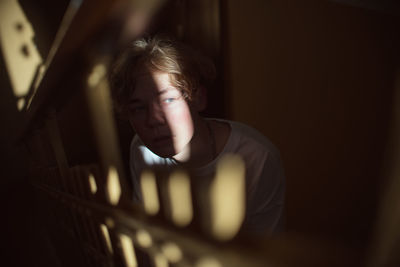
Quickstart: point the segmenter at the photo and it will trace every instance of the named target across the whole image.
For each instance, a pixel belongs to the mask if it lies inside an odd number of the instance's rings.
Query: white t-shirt
[[[245,163],[246,173],[246,214],[244,223],[242,227],[245,232],[257,234],[270,233],[275,233],[282,230],[284,221],[284,205],[285,183],[284,173],[279,151],[268,139],[256,130],[246,125],[236,122],[224,120],[215,120],[229,124],[231,128],[230,135],[223,149],[220,153],[213,161],[202,167],[192,170],[196,177],[213,177],[215,172],[215,168],[218,161],[224,154],[233,153],[241,156]],[[140,190],[139,177],[140,173],[145,169],[154,166],[176,166],[178,163],[173,159],[160,157],[148,149],[136,134],[132,141],[130,151],[130,166],[134,189],[134,200],[141,202],[142,199]]]

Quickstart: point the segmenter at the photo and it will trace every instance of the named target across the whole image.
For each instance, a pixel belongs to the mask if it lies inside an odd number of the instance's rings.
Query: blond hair
[[[112,91],[118,110],[123,111],[127,104],[132,93],[135,88],[137,78],[142,74],[151,71],[158,71],[170,74],[172,84],[179,89],[188,101],[193,101],[194,92],[201,86],[209,87],[215,78],[215,67],[211,61],[189,47],[183,44],[170,39],[157,37],[136,40],[118,57],[113,66],[111,71],[110,80]]]

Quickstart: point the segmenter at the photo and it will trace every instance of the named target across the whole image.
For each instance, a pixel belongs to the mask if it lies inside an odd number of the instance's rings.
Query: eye
[[[177,99],[173,97],[169,97],[171,98],[166,98],[162,100],[162,103],[165,104],[170,104],[176,101]]]

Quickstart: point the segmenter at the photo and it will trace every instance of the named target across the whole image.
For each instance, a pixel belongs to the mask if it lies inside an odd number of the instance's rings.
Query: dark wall
[[[398,64],[396,50],[399,44],[398,17],[377,11],[324,1],[226,1],[227,9],[228,64],[230,89],[229,94],[232,118],[252,125],[269,137],[280,149],[285,167],[287,179],[287,231],[340,240],[348,244],[367,244],[376,214],[379,189],[383,181],[380,177],[383,151],[386,143],[392,105],[395,71]]]

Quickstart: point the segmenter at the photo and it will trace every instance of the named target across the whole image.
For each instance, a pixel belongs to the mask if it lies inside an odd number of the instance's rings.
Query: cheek
[[[142,120],[131,118],[129,118],[129,122],[131,126],[137,135],[138,134],[143,140],[143,136],[144,138],[149,135],[145,133],[147,133],[147,127],[145,125],[144,121]]]
[[[174,135],[184,137],[184,136],[192,138],[191,137],[193,134],[193,123],[192,118],[189,107],[187,105],[183,105],[171,111],[166,112],[166,115],[168,123]]]

